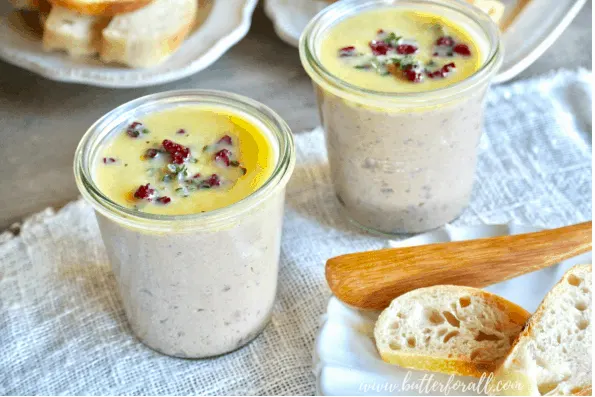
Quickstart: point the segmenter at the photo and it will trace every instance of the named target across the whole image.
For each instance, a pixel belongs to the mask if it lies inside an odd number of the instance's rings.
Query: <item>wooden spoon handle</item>
[[[341,301],[358,308],[380,310],[385,308],[396,297],[413,289],[441,284],[448,284],[478,287],[483,287],[550,266],[577,255],[592,250],[592,221],[579,224],[527,234],[502,236],[490,238],[401,248],[395,248],[344,255],[329,259],[326,264],[326,279],[332,291]]]

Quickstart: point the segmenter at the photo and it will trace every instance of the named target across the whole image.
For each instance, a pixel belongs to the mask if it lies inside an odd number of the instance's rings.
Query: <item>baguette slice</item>
[[[63,7],[75,12],[86,15],[99,16],[107,17],[134,11],[144,7],[149,4],[152,0],[49,0],[53,5]],[[19,1],[27,1],[25,0],[16,0]],[[34,0],[26,0],[29,1],[36,1]]]
[[[133,67],[148,67],[161,63],[171,55],[180,45],[193,27],[197,13],[197,0],[156,0],[146,7],[134,12],[114,17],[107,27],[103,32],[103,40],[100,57],[103,62],[117,62]]]
[[[561,280],[546,296],[519,336],[511,351],[497,372],[490,385],[490,393],[494,394],[511,393],[515,395],[591,395],[592,365],[591,289],[592,289],[591,265],[578,265],[570,269]],[[498,390],[494,387],[500,382],[518,382],[518,387],[506,390]]]
[[[43,46],[46,51],[59,50],[64,50],[71,56],[76,57],[94,55],[99,52],[101,45],[101,32],[108,23],[110,18],[99,17],[84,15],[78,13],[59,6],[54,6],[47,16],[44,23]]]
[[[483,373],[495,370],[509,350],[513,342],[530,316],[528,312],[519,306],[501,297],[476,288],[447,285],[439,285],[431,287],[417,289],[402,295],[392,301],[389,307],[382,312],[376,324],[374,332],[377,348],[383,360],[389,363],[412,369],[434,371],[449,374],[480,377]]]

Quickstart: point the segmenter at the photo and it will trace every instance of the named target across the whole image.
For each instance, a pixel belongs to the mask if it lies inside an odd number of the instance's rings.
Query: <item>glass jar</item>
[[[414,233],[433,229],[456,218],[468,204],[473,184],[477,155],[477,148],[483,124],[483,104],[486,90],[503,60],[498,28],[488,16],[478,9],[462,1],[420,0],[344,0],[324,9],[309,24],[302,35],[299,46],[302,65],[313,81],[321,120],[325,132],[330,168],[336,196],[346,215],[358,225],[368,230],[385,234]],[[340,79],[327,70],[320,60],[321,44],[327,33],[339,22],[356,14],[385,7],[400,7],[440,15],[458,24],[474,38],[483,55],[482,64],[479,70],[468,78],[444,88],[424,92],[406,93],[392,93],[369,90],[351,84]]]
[[[276,295],[285,188],[295,166],[295,152],[291,131],[284,121],[269,108],[248,98],[229,93],[205,90],[185,90],[159,93],[134,100],[114,109],[92,125],[83,137],[75,154],[74,169],[77,185],[84,198],[94,207],[102,237],[113,269],[126,314],[133,331],[141,341],[158,352],[183,358],[199,358],[224,354],[247,344],[263,330],[269,320]],[[199,214],[183,215],[162,215],[139,212],[119,205],[101,192],[94,181],[93,166],[103,143],[124,129],[130,120],[173,107],[203,105],[237,115],[257,126],[270,140],[275,152],[274,170],[268,180],[251,195],[227,207]]]

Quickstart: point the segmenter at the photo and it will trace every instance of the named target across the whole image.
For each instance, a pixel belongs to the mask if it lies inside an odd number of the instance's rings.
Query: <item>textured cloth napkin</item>
[[[47,210],[25,221],[17,238],[5,233],[0,248],[0,394],[169,394],[289,394],[306,395],[315,393],[315,380],[311,370],[313,342],[330,293],[323,278],[325,259],[343,253],[387,247],[387,241],[361,232],[340,217],[333,193],[321,129],[296,134],[297,167],[288,187],[282,243],[278,298],[271,323],[257,339],[243,349],[222,357],[204,360],[185,360],[166,357],[152,351],[136,340],[127,324],[92,210],[82,201],[73,202],[57,212]],[[591,72],[557,72],[543,78],[493,88],[489,94],[476,183],[470,206],[454,224],[503,223],[510,221],[544,227],[555,227],[591,219]]]

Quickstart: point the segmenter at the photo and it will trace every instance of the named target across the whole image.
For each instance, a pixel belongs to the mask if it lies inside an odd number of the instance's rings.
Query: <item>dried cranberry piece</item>
[[[390,48],[388,44],[383,41],[378,41],[374,40],[369,42],[369,45],[371,49],[373,54],[377,56],[380,55],[385,55]]]
[[[451,70],[456,68],[456,66],[454,62],[450,62],[452,63],[445,64],[442,68],[441,70],[445,73],[449,73]]]
[[[444,36],[437,39],[436,44],[437,46],[441,46],[450,47],[454,46],[455,42],[453,38],[449,36]]]
[[[152,149],[147,149],[145,153],[145,157],[148,158],[155,158],[159,153],[160,152],[156,149],[150,148]]]
[[[150,200],[152,195],[155,193],[155,189],[151,188],[149,183],[145,185],[140,185],[138,189],[134,192],[134,197],[138,199],[146,199]]]
[[[435,78],[442,77],[442,78],[446,77],[449,72],[450,72],[457,67],[456,66],[454,62],[453,62],[443,65],[441,69],[436,70],[432,72],[426,72],[426,75],[430,78]]]
[[[116,159],[112,157],[104,157],[103,159],[103,163],[106,164],[111,164],[116,162]]]
[[[437,71],[430,72],[426,72],[426,75],[430,78],[444,77],[441,70],[435,70]]]
[[[338,53],[339,57],[349,57],[353,56],[357,54],[357,52],[354,46],[348,46],[340,49],[339,49]]]
[[[183,164],[185,160],[189,158],[190,154],[190,149],[167,139],[162,142],[162,144],[165,150],[170,154],[172,158],[172,162],[175,164]]]
[[[157,198],[156,201],[162,204],[167,204],[171,202],[171,198],[167,196],[164,196]]]
[[[458,44],[453,47],[453,52],[463,56],[470,56],[471,54],[471,52],[467,44]]]
[[[179,129],[177,132],[177,134],[184,134],[186,133],[185,129]]]
[[[415,53],[418,49],[416,46],[408,44],[400,44],[402,45],[398,45],[396,49],[398,54],[405,55],[407,55]]]
[[[229,150],[225,149],[221,149],[221,150],[215,153],[214,156],[214,160],[223,162],[226,166],[230,166],[230,157],[232,154]]]
[[[421,73],[420,73],[416,71],[412,68],[409,68],[405,70],[404,69],[403,73],[406,79],[412,82],[416,83],[421,81]]]
[[[197,178],[201,177],[201,174],[200,173],[196,173],[196,174],[191,177],[193,178]]]
[[[133,122],[129,125],[128,126],[126,130],[127,135],[128,135],[133,138],[137,138],[144,129],[144,125],[140,122],[137,121]]]
[[[378,35],[383,34],[386,32],[382,29],[378,29],[377,32]]]
[[[212,174],[209,178],[203,181],[202,182],[200,186],[206,188],[208,188],[216,186],[220,186],[221,181],[220,180],[219,176],[216,174]]]
[[[224,135],[222,138],[221,137],[217,143],[222,144],[232,145],[232,140],[231,136],[227,135]]]

